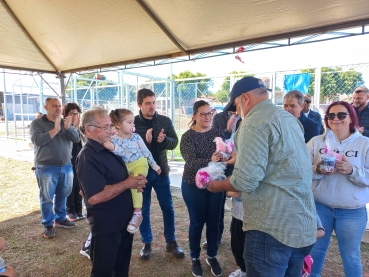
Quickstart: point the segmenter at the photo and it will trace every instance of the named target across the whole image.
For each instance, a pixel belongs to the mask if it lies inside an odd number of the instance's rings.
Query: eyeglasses
[[[106,132],[107,132],[113,129],[114,125],[104,126],[102,127],[94,125],[85,125],[88,126],[92,126],[100,129]]]
[[[213,115],[213,113],[211,112],[207,112],[209,113],[199,113],[199,114],[201,118],[212,117]]]
[[[70,112],[69,115],[74,116],[76,116],[80,114],[77,112]]]
[[[327,119],[330,120],[334,120],[337,115],[337,117],[338,120],[343,120],[347,117],[348,113],[344,112],[338,112],[337,114],[333,113],[328,113],[326,116]]]
[[[310,104],[311,102],[311,100],[305,100],[306,103]]]

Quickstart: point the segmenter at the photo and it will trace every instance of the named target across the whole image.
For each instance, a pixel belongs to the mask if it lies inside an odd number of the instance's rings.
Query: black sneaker
[[[84,214],[81,212],[79,212],[81,213],[77,212],[78,219],[85,219],[86,218],[86,214]]]
[[[193,276],[200,277],[202,277],[204,275],[202,267],[199,259],[198,258],[196,259],[197,258],[192,258],[192,272]]]
[[[90,259],[90,245],[87,247],[85,247],[85,243],[83,243],[83,246],[81,250],[80,249],[80,254],[84,255],[85,256],[89,259]]]
[[[151,243],[145,243],[143,248],[140,251],[140,258],[143,260],[148,260],[150,258],[151,250]]]
[[[58,222],[55,221],[54,226],[55,227],[64,228],[71,229],[69,228],[73,228],[77,225],[75,223],[70,221],[66,219],[64,221]]]
[[[75,221],[79,219],[78,215],[75,213],[69,213],[71,214],[67,214],[66,217],[67,217],[69,221]]]
[[[55,236],[55,228],[54,230],[53,226],[45,226],[44,229],[43,236],[46,238],[51,238]]]
[[[221,276],[222,274],[222,270],[220,266],[219,262],[218,262],[216,257],[212,258],[207,257],[209,258],[206,259],[206,263],[211,267],[211,271],[214,276]]]

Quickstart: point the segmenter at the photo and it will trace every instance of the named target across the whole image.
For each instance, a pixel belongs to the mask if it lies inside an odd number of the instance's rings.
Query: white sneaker
[[[237,270],[233,272],[228,276],[231,277],[246,277],[246,272],[242,272],[241,269],[237,269]]]
[[[137,230],[138,232],[139,227],[142,222],[143,218],[142,215],[134,214],[127,228],[127,231],[132,234],[134,234]]]

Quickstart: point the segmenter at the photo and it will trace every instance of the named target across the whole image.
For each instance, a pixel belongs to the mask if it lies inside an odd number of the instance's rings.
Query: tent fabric
[[[77,0],[0,0],[0,67],[49,72],[70,72],[123,64],[135,63],[144,60],[175,57],[184,54],[174,40],[184,48],[186,56],[199,51],[212,51],[226,44],[234,44],[234,47],[242,46],[241,41],[257,39],[278,34],[285,34],[313,28],[328,26],[358,20],[369,20],[369,1],[321,0],[278,0],[265,1],[243,0],[201,0],[197,1],[159,0]],[[153,15],[167,31],[167,33],[153,20]],[[146,12],[142,5],[152,12],[152,16]]]
[[[297,74],[285,75],[284,78],[284,91],[287,92],[293,90],[298,90],[303,93],[308,93],[308,89],[310,84],[311,75],[307,73],[302,73],[304,74]]]

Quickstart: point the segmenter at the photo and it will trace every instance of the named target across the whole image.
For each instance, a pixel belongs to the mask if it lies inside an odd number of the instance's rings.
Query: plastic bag
[[[336,152],[340,152],[339,151],[340,144],[337,138],[333,132],[329,130],[327,130],[325,138],[326,145],[323,150],[324,154],[321,155],[320,170],[324,170],[326,172],[331,172],[335,169],[336,161],[341,161],[343,160],[343,156]]]
[[[214,140],[214,141],[216,144],[216,152],[221,153],[223,157],[227,160],[230,158],[231,154],[234,150],[234,147],[233,136],[232,134],[231,138],[225,141],[220,137],[216,137]]]
[[[210,181],[217,180],[222,180],[226,178],[225,174],[224,174],[226,167],[226,163],[224,162],[209,162],[208,166],[204,168],[199,169],[195,177],[196,185],[198,188],[203,189],[208,185]]]

